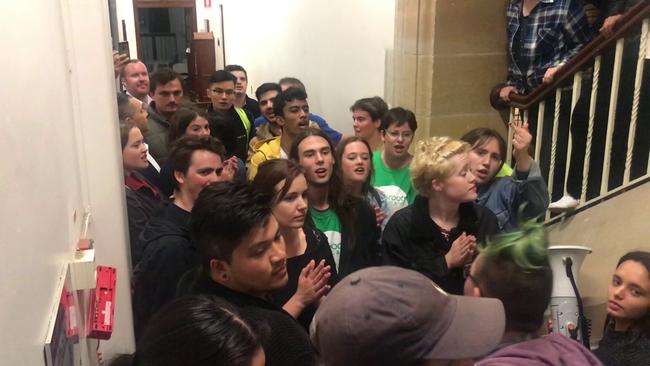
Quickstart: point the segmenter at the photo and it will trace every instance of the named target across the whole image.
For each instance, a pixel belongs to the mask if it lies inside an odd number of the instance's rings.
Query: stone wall
[[[436,135],[448,135],[456,138],[475,127],[493,127],[506,134],[503,116],[491,108],[488,96],[490,89],[498,83],[504,81],[507,73],[507,58],[505,42],[505,19],[506,0],[397,0],[396,5],[395,36],[395,47],[387,56],[386,94],[391,106],[401,106],[415,111],[419,125],[418,138]]]

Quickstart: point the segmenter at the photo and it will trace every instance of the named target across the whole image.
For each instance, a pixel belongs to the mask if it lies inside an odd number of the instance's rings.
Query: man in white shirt
[[[136,98],[142,102],[145,108],[147,108],[152,100],[149,94],[149,76],[147,68],[142,62],[136,59],[128,61],[122,69],[120,75],[120,81],[127,94]]]

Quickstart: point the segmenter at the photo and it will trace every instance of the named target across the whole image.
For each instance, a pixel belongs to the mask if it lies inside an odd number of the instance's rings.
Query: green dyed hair
[[[517,230],[497,236],[483,247],[479,249],[480,253],[481,263],[476,265],[473,277],[483,296],[500,299],[504,305],[506,316],[506,329],[510,331],[534,332],[542,326],[544,319],[544,313],[550,301],[553,277],[548,258],[548,243],[545,230],[542,225],[531,220],[523,223]]]
[[[480,248],[480,253],[488,257],[495,257],[512,262],[518,267],[523,270],[536,270],[541,268],[546,265],[548,257],[548,242],[545,229],[543,225],[532,220],[522,223],[519,229],[495,237],[493,241]]]

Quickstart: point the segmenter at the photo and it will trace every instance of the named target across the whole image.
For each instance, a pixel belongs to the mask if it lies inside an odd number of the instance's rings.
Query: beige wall
[[[568,218],[564,221],[553,225],[549,227],[549,238],[551,245],[584,245],[592,248],[594,252],[586,257],[580,275],[580,288],[582,296],[586,297],[587,314],[593,321],[594,338],[600,336],[606,308],[605,304],[607,287],[618,260],[622,255],[630,251],[639,249],[650,250],[650,227],[647,222],[648,210],[650,203],[650,184],[645,184]]]
[[[418,136],[447,135],[457,137],[475,127],[493,127],[505,133],[502,117],[490,107],[488,95],[491,88],[505,79],[507,67],[505,40],[505,10],[506,0],[451,0],[437,1],[397,0],[395,34],[395,49],[387,58],[391,72],[387,77],[387,98],[393,106],[401,106],[414,110],[419,122]]]

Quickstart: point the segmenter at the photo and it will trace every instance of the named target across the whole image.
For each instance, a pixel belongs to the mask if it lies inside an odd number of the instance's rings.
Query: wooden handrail
[[[506,103],[499,98],[499,92],[503,85],[499,85],[492,89],[490,96],[490,102],[493,108],[499,110],[511,107],[515,107],[526,110],[543,100],[556,89],[572,78],[574,74],[582,69],[589,63],[605,50],[616,43],[618,39],[646,18],[650,16],[650,1],[641,1],[624,14],[614,27],[612,36],[608,37],[601,34],[584,47],[584,48],[557,71],[551,83],[541,85],[527,95],[521,95],[513,93],[510,94],[510,104]]]

